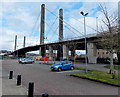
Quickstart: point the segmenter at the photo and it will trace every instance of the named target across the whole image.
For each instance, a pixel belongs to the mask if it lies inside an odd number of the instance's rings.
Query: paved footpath
[[[18,86],[16,84],[16,78],[10,79],[8,79],[8,76],[9,72],[4,70],[2,70],[2,61],[0,60],[0,97],[1,97],[1,96],[4,97],[4,96],[1,95],[27,95],[27,88],[23,87],[22,85]]]
[[[103,64],[87,64],[87,69],[92,70],[97,70],[105,72],[109,72],[109,70],[110,69],[106,68],[103,67],[110,64],[105,64],[107,65]],[[76,67],[86,68],[86,64],[75,64]],[[117,70],[115,70],[117,74],[119,73],[120,75],[120,72]]]

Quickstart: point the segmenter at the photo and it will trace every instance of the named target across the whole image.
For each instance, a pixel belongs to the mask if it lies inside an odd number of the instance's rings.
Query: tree
[[[118,63],[120,66],[120,0],[118,3],[118,49],[119,49],[117,53],[118,59]]]
[[[102,27],[102,32],[99,33],[100,41],[100,43],[99,43],[101,47],[109,52],[110,58],[110,73],[113,73],[114,71],[113,58],[113,54],[119,52],[118,45],[118,37],[117,39],[118,35],[118,26],[116,25],[118,20],[118,17],[113,14],[111,15],[109,14],[107,9],[105,5],[104,7],[101,3],[99,6],[101,10],[102,14],[103,12],[104,20],[102,20],[102,21],[104,25],[104,28],[102,25],[101,29]]]

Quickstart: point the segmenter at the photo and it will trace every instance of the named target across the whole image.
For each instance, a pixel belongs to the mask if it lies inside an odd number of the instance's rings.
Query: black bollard
[[[46,93],[44,93],[43,92],[42,97],[48,97],[50,96]]]
[[[13,71],[10,71],[9,78],[10,79],[14,78],[13,77]]]
[[[34,83],[32,82],[29,83],[28,92],[28,97],[33,97],[34,93]]]
[[[18,75],[17,78],[17,86],[21,85],[21,75]]]

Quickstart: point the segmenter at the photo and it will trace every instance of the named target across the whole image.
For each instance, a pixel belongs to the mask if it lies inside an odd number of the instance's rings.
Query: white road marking
[[[25,64],[23,65],[31,66],[34,64]]]
[[[66,73],[73,72],[77,72],[81,70],[70,70],[72,71],[67,71],[55,72],[58,73]]]

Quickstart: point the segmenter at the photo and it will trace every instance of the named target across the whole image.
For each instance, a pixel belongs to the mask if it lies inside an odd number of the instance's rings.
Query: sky
[[[40,23],[40,15],[41,7],[40,9],[41,4],[45,4],[45,43],[53,42],[58,41],[58,28],[59,22],[58,24],[59,9],[62,8],[63,10],[63,15],[64,27],[63,25],[64,40],[68,39],[72,39],[78,37],[80,37],[84,35],[84,21],[83,16],[79,13],[82,11],[89,14],[86,17],[86,33],[88,34],[92,34],[97,33],[97,25],[98,27],[98,31],[101,31],[101,27],[103,26],[102,20],[104,20],[104,17],[102,13],[101,14],[101,9],[99,8],[99,4],[105,5],[107,9],[110,14],[111,15],[115,15],[117,14],[118,4],[118,0],[111,1],[109,0],[106,1],[102,0],[91,0],[91,3],[87,0],[65,0],[67,1],[59,0],[11,0],[3,0],[0,4],[1,5],[0,12],[0,50],[8,50],[13,51],[14,47],[15,35],[17,35],[17,49],[19,49],[23,47],[23,39],[25,35],[26,37],[26,46],[38,45],[39,44],[40,36],[40,27],[39,29]]]

